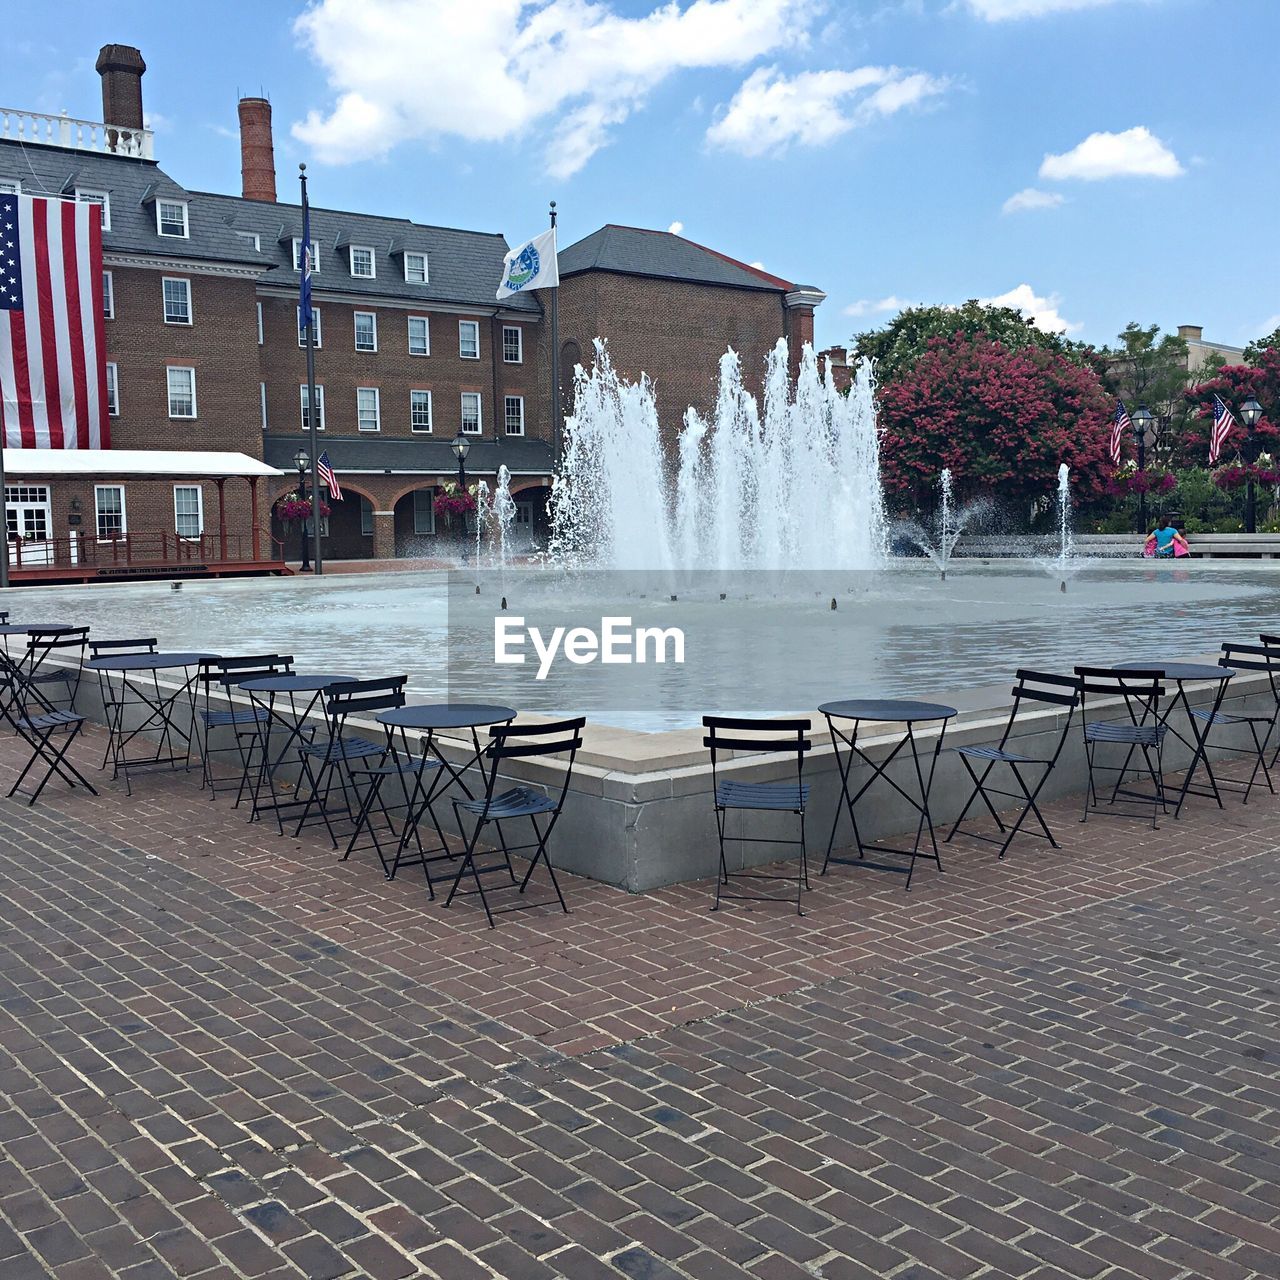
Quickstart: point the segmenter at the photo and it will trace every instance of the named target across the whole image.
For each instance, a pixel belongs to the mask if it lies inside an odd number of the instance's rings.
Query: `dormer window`
[[[428,263],[426,254],[417,252],[404,252],[404,278],[406,282],[422,284],[428,283]]]
[[[376,273],[373,248],[366,246],[352,245],[349,249],[350,272],[353,277],[362,278],[375,278]]]
[[[109,193],[103,190],[75,187],[75,196],[77,200],[97,204],[101,207],[101,224],[103,231],[111,230],[110,207],[110,200]]]
[[[157,199],[156,208],[157,231],[160,236],[182,238],[189,238],[188,221],[188,204],[184,201]]]
[[[245,242],[246,246],[250,246],[256,251],[261,251],[261,245],[259,233],[244,231],[236,231],[235,233],[238,238]]]
[[[294,270],[301,272],[302,266],[303,240],[299,237],[293,237],[292,242],[292,253]],[[311,268],[314,275],[320,271],[320,249],[318,243],[314,239],[311,243],[312,264]]]

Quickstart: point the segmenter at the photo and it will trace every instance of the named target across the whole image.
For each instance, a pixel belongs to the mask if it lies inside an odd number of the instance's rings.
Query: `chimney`
[[[272,111],[270,102],[264,97],[246,97],[240,99],[238,106],[242,163],[242,194],[245,199],[273,202],[277,200],[272,129]]]
[[[1203,330],[1202,326],[1194,325],[1178,325],[1178,337],[1187,341],[1201,341]]]
[[[102,46],[96,62],[96,68],[102,79],[103,122],[131,130],[142,130],[144,126],[141,85],[141,78],[147,68],[139,49],[127,45],[111,44]]]

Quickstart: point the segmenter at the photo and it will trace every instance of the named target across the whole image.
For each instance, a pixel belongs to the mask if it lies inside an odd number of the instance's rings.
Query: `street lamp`
[[[470,442],[465,435],[459,432],[452,441],[451,448],[458,462],[458,483],[460,492],[465,493],[466,489],[466,478],[465,461],[470,449]]]
[[[1137,447],[1137,461],[1139,477],[1138,485],[1145,485],[1144,475],[1147,449],[1154,447],[1156,440],[1156,433],[1154,429],[1154,416],[1144,404],[1131,416]],[[1145,488],[1140,488],[1138,496],[1139,500],[1139,518],[1140,532],[1147,534],[1146,497]]]
[[[310,457],[304,448],[299,448],[296,452],[293,460],[299,476],[299,483],[298,492],[300,501],[304,499],[307,472],[310,466]],[[310,572],[309,544],[307,522],[304,518],[300,522],[302,549],[302,559],[299,572]]]
[[[1246,438],[1241,449],[1242,458],[1251,468],[1256,463],[1261,452],[1261,443],[1255,434],[1255,430],[1263,412],[1259,403],[1251,396],[1240,408],[1240,419],[1246,430]],[[1253,477],[1250,473],[1246,485],[1245,533],[1256,533],[1256,491]]]

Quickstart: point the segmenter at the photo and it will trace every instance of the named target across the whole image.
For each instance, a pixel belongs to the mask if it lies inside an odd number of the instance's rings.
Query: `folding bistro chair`
[[[1158,813],[1167,809],[1163,781],[1162,748],[1168,727],[1159,719],[1159,702],[1165,693],[1160,672],[1152,670],[1075,667],[1075,673],[1080,680],[1080,700],[1088,777],[1082,822],[1092,813],[1108,813],[1118,817],[1142,817],[1138,810],[1150,806],[1151,828],[1156,829]],[[1089,718],[1089,696],[1119,701],[1122,718],[1102,720]],[[1152,792],[1136,791],[1126,785],[1135,752],[1142,757],[1143,767],[1137,772],[1151,779]],[[1126,748],[1125,758],[1120,765],[1107,765],[1098,757],[1111,746]],[[1098,776],[1114,775],[1115,779],[1105,808],[1099,801]],[[1117,799],[1125,808],[1116,809]]]
[[[803,780],[804,755],[812,749],[809,719],[771,719],[704,716],[702,723],[708,731],[703,742],[710,752],[719,852],[719,868],[712,911],[720,908],[722,900],[757,901],[791,901],[790,896],[725,892],[733,880],[790,881],[792,876],[760,872],[728,872],[724,842],[799,845],[800,856],[795,877],[795,899],[797,914],[802,916],[801,892],[809,888],[805,820],[809,786]],[[795,753],[796,782],[752,783],[718,778],[719,754],[723,752],[758,754]],[[799,839],[780,839],[727,834],[726,827],[730,810],[751,810],[793,814],[799,817]]]
[[[66,700],[60,709],[68,710],[72,708],[81,678],[86,646],[88,642],[89,626],[68,629],[38,630],[29,633],[27,643],[27,658],[28,686],[43,710],[48,711],[58,709],[58,700]],[[75,663],[70,666],[59,666],[45,670],[45,660],[54,656]],[[55,692],[61,685],[61,694]]]
[[[1001,846],[998,857],[1002,859],[1029,815],[1033,815],[1041,831],[1026,834],[1045,838],[1055,850],[1060,847],[1037,804],[1038,796],[1056,765],[1068,737],[1075,710],[1080,704],[1080,681],[1078,677],[1020,669],[1015,673],[1016,685],[1012,688],[1013,707],[997,745],[960,746],[956,751],[973,784],[973,790],[946,838],[949,843],[958,833]],[[1009,742],[1025,702],[1067,710],[1052,750],[1048,755],[1030,756],[1012,749]],[[1003,839],[970,830],[961,830],[970,809],[979,798],[994,821]],[[1007,798],[1023,803],[1014,822],[1007,827],[991,797]],[[1018,791],[1004,790],[988,785],[988,779],[998,765],[1007,766]],[[1025,774],[1040,769],[1040,775],[1030,787]]]
[[[42,700],[28,687],[28,673],[6,652],[0,649],[0,682],[3,686],[4,697],[0,704],[0,714],[31,749],[31,755],[9,791],[8,798],[21,794],[33,806],[55,772],[73,790],[78,784],[96,796],[96,790],[66,757],[86,718],[67,709],[54,709],[31,712],[27,710],[28,702]],[[38,763],[43,763],[45,769],[33,791],[21,791],[22,785]],[[62,735],[59,745],[54,743]]]
[[[312,822],[323,821],[335,849],[339,846],[333,823],[353,822],[355,834],[369,824],[369,809],[378,805],[390,829],[393,825],[381,797],[381,782],[388,774],[412,771],[412,762],[399,760],[386,740],[379,742],[359,735],[344,737],[349,718],[404,706],[407,676],[337,682],[324,690],[325,729],[309,741],[299,741],[305,799],[294,801],[301,809],[294,836]]]
[[[241,768],[233,807],[238,807],[249,788],[257,751],[259,767],[265,751],[269,750],[269,732],[264,736],[263,727],[269,726],[270,716],[266,708],[250,700],[247,705],[233,701],[232,692],[241,681],[292,672],[293,657],[270,654],[205,660],[199,665],[197,679],[201,692],[201,701],[194,727],[202,765],[202,789],[208,787],[211,801],[219,794],[218,780],[212,768],[212,757],[234,752]],[[221,728],[230,728],[233,741],[222,748],[209,746],[212,732]],[[215,705],[214,700],[218,696],[225,700],[225,707]]]
[[[102,657],[157,652],[157,637],[137,639],[100,640],[88,642],[90,660]],[[98,671],[98,678],[100,698],[107,723],[112,723],[112,714],[123,695],[123,683],[118,691],[108,672]],[[105,769],[111,753],[111,737],[109,734],[100,768]]]
[[[512,885],[517,884],[510,854],[530,849],[535,851],[517,888],[522,898],[539,860],[545,865],[562,912],[569,913],[547,851],[547,843],[563,808],[586,721],[585,716],[571,719],[536,725],[499,724],[489,727],[490,742],[483,753],[488,765],[484,798],[453,800],[453,808],[461,828],[463,812],[476,819],[444,906],[449,907],[456,896],[479,896],[490,928],[495,927],[494,915],[552,904],[548,901],[523,901],[495,909],[490,907],[482,876],[505,873]],[[562,779],[545,793],[530,785],[518,785],[495,794],[500,772],[504,761],[567,755]],[[501,861],[493,850],[494,860],[483,866],[477,862],[477,844],[485,825],[494,824],[500,841]],[[529,818],[535,839],[522,845],[508,845],[501,823],[519,818]],[[476,888],[458,892],[464,876],[469,874]],[[546,827],[539,826],[538,816],[545,816]]]

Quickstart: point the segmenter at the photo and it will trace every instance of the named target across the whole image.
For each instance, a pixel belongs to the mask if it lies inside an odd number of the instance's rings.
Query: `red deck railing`
[[[255,555],[252,534],[210,533],[190,538],[167,532],[139,532],[105,540],[75,536],[63,536],[29,541],[13,540],[9,542],[9,563],[12,568],[46,569],[83,567],[184,565],[208,563],[254,563],[261,558]]]

